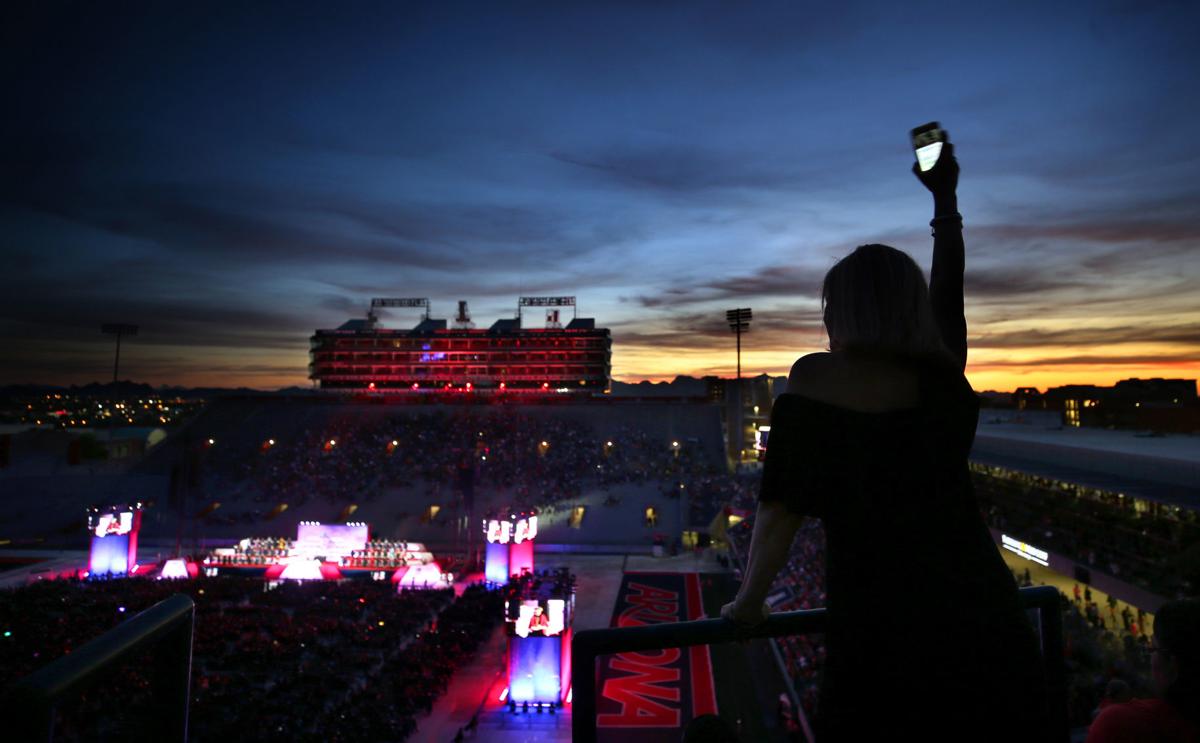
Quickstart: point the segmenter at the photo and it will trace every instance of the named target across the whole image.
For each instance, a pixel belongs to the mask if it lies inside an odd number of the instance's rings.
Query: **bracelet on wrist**
[[[958,229],[962,229],[962,216],[957,211],[949,214],[939,215],[930,220],[930,225],[932,229],[931,234],[935,236],[937,231],[940,227],[951,226],[957,227]]]

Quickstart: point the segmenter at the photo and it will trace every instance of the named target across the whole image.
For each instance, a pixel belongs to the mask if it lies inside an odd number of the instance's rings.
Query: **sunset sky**
[[[521,294],[576,295],[580,314],[613,331],[613,377],[624,381],[734,372],[734,339],[723,321],[726,308],[753,307],[755,320],[743,343],[744,372],[784,374],[796,356],[825,348],[817,293],[824,271],[858,244],[885,241],[929,266],[931,200],[911,174],[907,130],[932,119],[943,123],[958,148],[966,242],[970,380],[977,390],[1200,375],[1200,4],[1125,0],[1069,3],[842,3],[622,2],[147,4],[140,10],[43,2],[0,23],[4,107],[0,202],[0,383],[83,383],[111,378],[112,343],[99,333],[100,322],[138,323],[142,332],[123,346],[121,377],[156,384],[273,387],[307,384],[308,336],[364,314],[371,297],[430,297],[435,316],[450,317],[463,298],[481,327],[512,314]],[[415,325],[417,314],[392,313],[384,321],[395,328]]]

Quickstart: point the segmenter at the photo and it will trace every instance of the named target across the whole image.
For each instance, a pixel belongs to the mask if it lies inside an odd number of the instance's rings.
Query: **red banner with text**
[[[684,726],[697,715],[717,712],[709,649],[705,646],[689,648],[672,648],[634,653],[625,653],[601,657],[599,665],[597,724],[600,740],[624,743],[653,743],[679,740]],[[704,614],[699,575],[695,573],[625,573],[611,623],[615,628],[677,622],[702,618]]]

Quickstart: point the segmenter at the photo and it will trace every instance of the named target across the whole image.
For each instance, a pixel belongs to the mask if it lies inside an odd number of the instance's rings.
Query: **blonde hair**
[[[825,276],[821,294],[824,323],[829,336],[831,350],[952,361],[952,355],[943,342],[934,317],[927,284],[921,269],[909,255],[887,245],[869,244],[861,246],[835,264]]]

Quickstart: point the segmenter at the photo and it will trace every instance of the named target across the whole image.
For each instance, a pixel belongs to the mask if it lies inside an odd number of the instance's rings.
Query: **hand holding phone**
[[[911,140],[917,162],[913,166],[913,174],[938,198],[953,197],[956,190],[959,170],[953,147],[949,140],[947,132],[941,128],[939,122],[931,122],[910,131]]]
[[[917,160],[917,165],[922,172],[931,170],[939,160],[945,144],[949,142],[947,132],[935,121],[915,128],[909,132]]]

